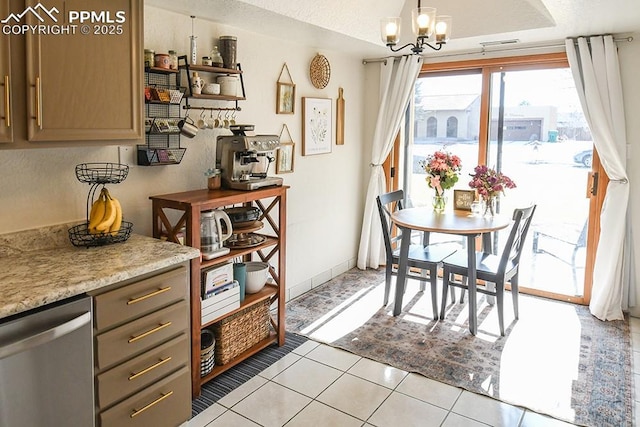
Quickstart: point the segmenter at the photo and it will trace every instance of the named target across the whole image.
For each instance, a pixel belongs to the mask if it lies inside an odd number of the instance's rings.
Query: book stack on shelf
[[[222,265],[203,271],[202,287],[201,314],[201,324],[204,325],[240,307],[240,287],[238,281],[233,279],[233,263],[229,262]]]

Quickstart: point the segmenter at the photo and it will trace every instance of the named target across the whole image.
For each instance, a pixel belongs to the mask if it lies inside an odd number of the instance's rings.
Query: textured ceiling
[[[383,56],[390,52],[381,42],[379,33],[380,19],[389,16],[402,16],[404,25],[401,41],[405,43],[411,41],[410,13],[418,5],[416,0],[331,0],[145,0],[145,4],[266,35],[280,37],[286,29],[287,38],[320,49],[335,50],[357,54],[362,57]],[[511,39],[517,39],[523,44],[559,41],[567,37],[582,35],[610,33],[627,33],[640,31],[640,7],[637,0],[425,0],[422,5],[436,7],[439,13],[453,16],[452,38],[446,49],[447,53],[479,48],[481,43]]]

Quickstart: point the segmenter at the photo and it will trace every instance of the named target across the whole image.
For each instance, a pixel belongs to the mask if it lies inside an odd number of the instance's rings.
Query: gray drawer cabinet
[[[168,427],[179,426],[191,417],[191,399],[189,295],[188,291],[189,273],[189,263],[183,263],[166,269],[93,292],[95,314],[94,319],[94,350],[95,396],[97,425],[102,427],[141,426]]]

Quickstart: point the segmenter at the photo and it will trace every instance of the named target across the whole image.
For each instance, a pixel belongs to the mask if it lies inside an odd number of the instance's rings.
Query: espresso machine
[[[275,152],[280,146],[279,135],[246,135],[255,129],[253,125],[233,125],[229,128],[233,133],[233,135],[218,136],[216,147],[216,167],[222,170],[222,185],[226,188],[241,190],[253,190],[270,186],[281,186],[283,182],[282,178],[267,176],[269,166],[275,159]]]

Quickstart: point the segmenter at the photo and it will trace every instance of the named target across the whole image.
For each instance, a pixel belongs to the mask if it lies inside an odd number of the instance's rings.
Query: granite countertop
[[[67,231],[69,227],[65,224],[41,229],[0,235],[0,319],[15,314],[81,294],[198,257],[200,253],[198,249],[134,234],[125,242],[91,248],[75,247],[69,242]]]

